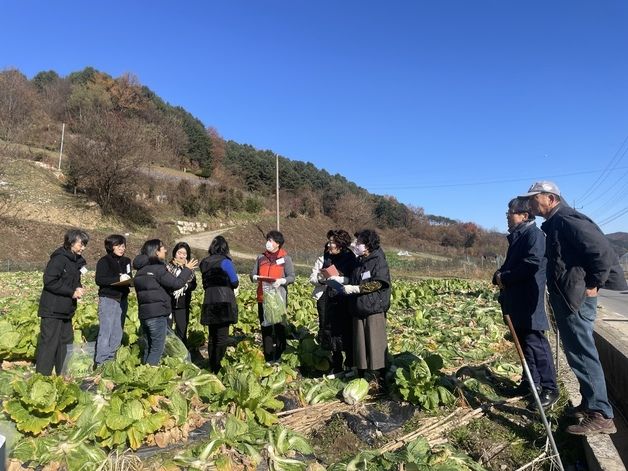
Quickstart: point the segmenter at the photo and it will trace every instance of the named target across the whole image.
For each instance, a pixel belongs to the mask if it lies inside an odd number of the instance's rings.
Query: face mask
[[[356,256],[362,256],[365,252],[366,249],[365,244],[361,244],[353,243],[351,246],[352,251],[353,251]]]
[[[265,245],[266,250],[270,252],[273,252],[275,248],[275,245],[273,241],[268,240]]]

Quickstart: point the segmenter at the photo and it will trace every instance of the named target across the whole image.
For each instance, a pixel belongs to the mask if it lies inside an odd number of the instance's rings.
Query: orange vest
[[[284,268],[285,264],[278,264],[270,260],[263,254],[258,260],[258,275],[275,279],[284,278]],[[257,294],[257,301],[262,304],[263,301],[263,294],[262,281],[258,281]],[[277,253],[277,258],[282,260],[288,253],[281,247]]]

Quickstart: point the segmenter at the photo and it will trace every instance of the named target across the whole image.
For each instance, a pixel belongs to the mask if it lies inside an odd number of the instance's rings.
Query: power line
[[[589,170],[587,171],[583,171],[561,174],[547,175],[540,177],[524,177],[508,179],[491,180],[438,184],[410,185],[389,184],[385,185],[370,185],[361,183],[360,186],[367,187],[371,190],[384,189],[424,189],[443,188],[465,186],[478,186],[494,184],[521,182],[528,182],[565,177],[598,173],[601,170]],[[615,169],[628,169],[628,165],[622,167],[618,167]]]
[[[617,164],[621,161],[628,150],[628,146],[622,153],[621,150],[628,141],[628,135],[627,135],[620,146],[617,150],[614,155],[600,175],[588,188],[580,199],[581,200],[580,205],[585,201],[587,197],[594,193],[595,191],[608,177],[616,160],[617,160]]]
[[[608,224],[615,221],[616,220],[627,214],[628,214],[628,207],[624,207],[623,209],[610,216],[603,220],[598,223],[600,226]]]

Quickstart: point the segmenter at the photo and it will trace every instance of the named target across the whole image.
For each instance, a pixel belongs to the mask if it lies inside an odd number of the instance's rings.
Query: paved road
[[[598,303],[604,309],[598,313],[598,317],[603,317],[604,312],[614,312],[628,318],[628,291],[612,291],[602,289],[599,293],[599,298]]]

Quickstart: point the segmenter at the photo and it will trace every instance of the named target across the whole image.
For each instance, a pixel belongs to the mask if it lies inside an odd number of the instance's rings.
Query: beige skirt
[[[359,369],[377,370],[384,368],[387,348],[386,319],[384,313],[380,313],[370,315],[363,319],[353,317],[353,324],[354,360],[355,366]]]

